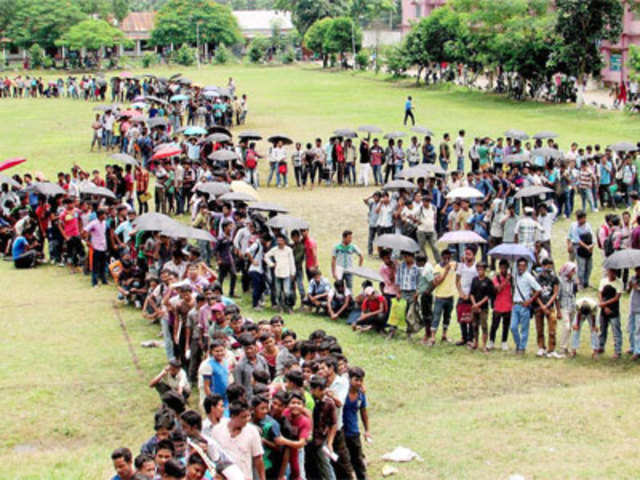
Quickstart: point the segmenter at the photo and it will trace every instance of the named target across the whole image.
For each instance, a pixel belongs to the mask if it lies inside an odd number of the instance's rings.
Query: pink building
[[[421,18],[429,16],[433,10],[445,4],[447,0],[402,0],[402,22],[401,27],[403,34],[409,31],[412,23],[420,20]]]
[[[625,65],[629,54],[629,45],[640,45],[640,14],[633,12],[625,1],[625,11],[623,21],[623,32],[618,42],[614,45],[606,41],[602,42],[601,49],[605,65],[601,74],[604,81],[608,83],[618,83],[623,79],[628,79],[628,70]],[[447,0],[402,0],[402,20],[401,29],[403,34],[410,30],[412,23],[417,22],[422,18],[430,15],[432,11],[445,4]]]

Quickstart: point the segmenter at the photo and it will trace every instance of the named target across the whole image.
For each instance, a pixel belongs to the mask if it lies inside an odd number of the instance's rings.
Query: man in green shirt
[[[492,147],[493,147],[493,143],[489,137],[486,137],[481,140],[480,147],[479,145],[477,149],[477,153],[479,158],[480,169],[484,171],[489,165],[490,152]]]
[[[353,255],[357,255],[359,258],[359,266],[363,265],[363,256],[359,248],[352,243],[352,232],[348,230],[345,230],[342,235],[342,242],[334,247],[332,253],[332,261],[331,268],[334,279],[338,279],[343,278],[350,291],[353,287],[353,278],[352,274],[343,272],[347,269],[353,267]],[[339,271],[335,268],[339,266],[341,271]]]

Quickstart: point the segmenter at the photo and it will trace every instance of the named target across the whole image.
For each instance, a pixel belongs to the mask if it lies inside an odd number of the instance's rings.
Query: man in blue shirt
[[[366,396],[362,389],[365,373],[363,369],[359,367],[351,367],[348,372],[350,381],[349,390],[343,408],[343,429],[345,437],[345,442],[350,455],[351,463],[356,474],[357,480],[367,480],[367,475],[360,435],[361,437],[358,421],[358,413],[360,413],[365,432],[364,435],[367,441],[371,441],[371,436],[369,432],[369,426]]]
[[[530,308],[541,292],[541,287],[531,273],[527,271],[528,262],[526,258],[522,257],[517,260],[517,273],[514,278],[513,297],[513,303],[511,321],[511,330],[516,347],[516,354],[524,354],[527,344],[529,332],[529,325],[531,312]]]
[[[411,118],[412,123],[415,127],[415,120],[413,112],[412,98],[413,97],[409,96],[406,101],[405,104],[405,109],[404,124],[406,127],[408,118]]]
[[[129,448],[123,447],[124,448],[119,448],[113,451],[111,457],[116,474],[111,480],[130,480],[134,477],[135,473],[132,461],[132,453]]]
[[[38,245],[37,242],[33,241],[33,231],[25,231],[23,235],[17,237],[14,241],[12,248],[12,256],[14,263],[16,269],[26,269],[35,267],[37,258],[37,253],[35,249]]]

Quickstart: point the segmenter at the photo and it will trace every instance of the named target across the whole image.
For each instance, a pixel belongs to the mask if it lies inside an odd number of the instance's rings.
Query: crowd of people
[[[377,138],[360,138],[345,129],[324,142],[319,137],[313,144],[296,143],[290,156],[284,145],[295,143],[282,134],[271,138],[268,185],[286,186],[289,159],[298,187],[323,183],[375,184],[381,188],[363,200],[368,212],[367,253],[383,261],[378,270],[362,269],[366,253],[354,243],[353,232],[346,228],[331,250],[331,266],[326,275],[320,270],[318,246],[306,224],[277,227],[270,222],[282,209],[276,206],[252,207],[250,200],[224,200],[234,180],[259,187],[257,132],[247,132],[235,146],[227,129],[235,120],[213,108],[187,105],[220,105],[200,98],[200,90],[178,79],[167,81],[178,101],[145,95],[147,103],[132,111],[110,106],[96,116],[92,146],[116,154],[105,170],[86,171],[77,165],[50,183],[39,173],[0,178],[0,252],[12,259],[16,268],[31,268],[47,261],[91,276],[93,287],[114,282],[120,303],[136,308],[161,330],[168,365],[149,383],[161,396],[162,407],[153,418],[155,433],[135,458],[129,448],[116,449],[111,456],[119,479],[239,478],[367,478],[358,417],[362,418],[365,439],[369,437],[363,369],[350,366],[337,340],[319,329],[304,341],[286,326],[282,316],[295,308],[350,324],[358,333],[372,330],[393,339],[403,328],[409,338],[424,328],[422,343],[431,346],[454,341],[451,326],[454,311],[460,331],[456,345],[474,350],[510,349],[509,332],[517,355],[527,350],[530,320],[534,318],[538,356],[553,358],[578,355],[582,327],[588,323],[593,358],[604,352],[611,329],[615,359],[623,354],[621,294],[629,290],[628,353],[640,359],[640,269],[605,269],[594,299],[588,294],[595,252],[605,259],[621,249],[640,248],[640,206],[635,145],[572,145],[563,153],[550,132],[530,144],[525,133],[511,132],[502,139],[478,138],[467,148],[462,129],[453,143],[446,132],[436,147],[428,134],[421,144],[415,135],[405,149],[400,134],[391,135],[385,148]],[[194,245],[161,224],[164,214],[188,214],[194,231],[206,232]],[[553,226],[563,216],[572,220],[564,245],[553,244]],[[609,208],[603,224],[594,228],[588,220],[589,211]],[[460,232],[476,234],[441,248],[443,234]],[[514,246],[513,255],[490,255],[490,247]],[[242,312],[236,298],[241,293],[251,297],[251,307]],[[413,241],[396,247],[383,242],[389,235]],[[570,261],[558,266],[553,260],[565,247]],[[530,187],[547,187],[519,200],[517,194]],[[278,315],[259,321],[267,304]],[[187,107],[180,115],[170,108],[173,102]],[[354,277],[365,277],[358,289]],[[150,86],[165,83],[152,78]]]

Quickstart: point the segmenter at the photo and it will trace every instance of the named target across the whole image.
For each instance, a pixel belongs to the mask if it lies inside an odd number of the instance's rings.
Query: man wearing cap
[[[417,218],[418,222],[417,233],[418,242],[422,253],[426,255],[426,244],[429,244],[433,257],[437,263],[440,261],[440,254],[436,246],[436,224],[437,212],[431,202],[432,198],[430,194],[425,194],[422,198],[422,204],[420,207]]]
[[[531,315],[530,309],[532,304],[536,301],[541,291],[541,287],[531,273],[527,271],[528,263],[527,258],[521,257],[517,261],[517,271],[513,281],[513,303],[511,321],[511,330],[516,347],[516,354],[524,354],[528,341],[530,317]]]
[[[519,220],[518,221],[515,226],[515,243],[518,243],[533,251],[535,246],[535,242],[537,238],[537,235],[544,233],[544,229],[537,221],[533,219],[533,207],[524,207],[524,217]]]

